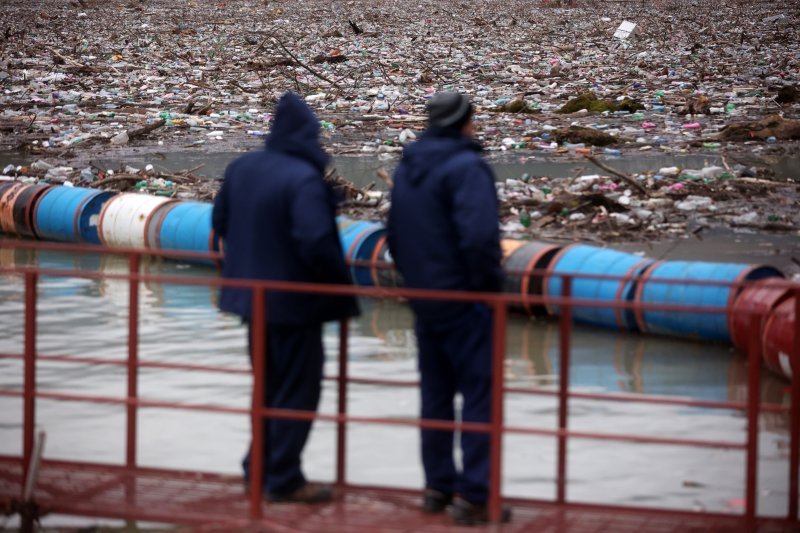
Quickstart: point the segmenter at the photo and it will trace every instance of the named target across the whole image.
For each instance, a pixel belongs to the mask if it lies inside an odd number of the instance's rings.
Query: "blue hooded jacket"
[[[403,158],[395,172],[387,230],[389,248],[407,287],[417,288],[493,292],[501,290],[503,278],[501,259],[497,197],[492,170],[479,154],[481,149],[477,143],[453,129],[428,128],[419,141],[405,148]],[[461,316],[472,304],[417,300],[410,302],[418,318],[425,321],[443,323]]]
[[[335,193],[323,180],[324,170],[328,159],[319,142],[319,122],[309,107],[295,94],[287,93],[279,101],[265,150],[249,153],[233,161],[226,169],[224,181],[215,200],[212,218],[214,233],[224,239],[223,276],[227,278],[273,280],[338,284],[351,284],[352,280],[345,262],[335,221]],[[304,325],[346,318],[359,314],[355,298],[269,291],[267,295],[267,320],[273,324]],[[252,308],[252,290],[223,287],[219,305],[222,310],[237,314],[249,320]]]

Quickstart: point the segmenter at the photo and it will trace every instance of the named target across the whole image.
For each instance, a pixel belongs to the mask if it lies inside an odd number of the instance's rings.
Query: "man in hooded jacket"
[[[438,93],[428,101],[428,128],[417,142],[406,148],[395,174],[387,228],[389,248],[407,287],[427,289],[487,292],[501,291],[502,278],[497,199],[492,170],[479,155],[481,148],[473,139],[472,106],[467,97],[457,93]],[[490,421],[492,329],[491,313],[484,304],[427,300],[412,300],[419,354],[422,418],[451,421],[455,418],[454,399],[457,392],[463,395],[462,421],[486,423]],[[489,437],[486,433],[464,432],[461,437],[463,469],[457,473],[453,455],[453,431],[423,430],[420,434],[426,487],[422,509],[431,513],[448,510],[456,522],[468,524],[486,521],[489,475]],[[508,519],[511,512],[505,509],[503,519]]]
[[[212,218],[214,233],[224,239],[224,257],[222,273],[225,278],[344,284],[353,283],[345,262],[335,221],[335,193],[322,179],[328,159],[320,144],[318,118],[300,98],[289,91],[279,100],[265,150],[249,153],[232,162],[226,169],[224,181],[215,200]],[[322,325],[326,321],[346,319],[359,314],[355,298],[314,294],[268,291],[266,299],[266,324],[252,324],[252,290],[224,287],[218,304],[222,310],[239,315],[248,326],[251,351],[255,334],[266,330],[265,406],[270,408],[316,411],[320,399],[323,364]],[[262,456],[264,488],[267,498],[273,501],[321,502],[331,499],[330,487],[307,482],[301,468],[301,454],[311,428],[311,421],[265,420]],[[251,448],[243,462],[245,480],[249,479]]]

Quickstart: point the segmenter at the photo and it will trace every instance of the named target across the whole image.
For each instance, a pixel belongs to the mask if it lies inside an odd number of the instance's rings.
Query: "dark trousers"
[[[317,410],[320,398],[324,359],[321,324],[297,326],[277,325],[270,324],[266,328],[267,337],[265,375],[265,406],[274,408],[313,411]],[[262,476],[264,490],[271,494],[287,494],[304,485],[306,481],[301,468],[301,456],[311,428],[311,421],[272,420],[265,418],[263,422]],[[243,461],[245,479],[249,480],[252,443]],[[253,359],[252,353],[254,328],[251,323],[249,331],[251,363]]]
[[[421,418],[452,421],[455,417],[454,398],[458,391],[464,396],[461,418],[464,422],[489,422],[491,405],[491,374],[492,324],[490,312],[483,306],[476,307],[456,321],[444,325],[417,320],[415,328],[419,347],[419,366],[421,377]],[[454,435],[453,431],[421,430],[422,459],[427,487],[448,494],[458,493],[473,504],[484,504],[488,496],[489,464],[489,437],[487,433],[461,432],[460,439],[463,462],[462,472],[457,472],[454,460]]]

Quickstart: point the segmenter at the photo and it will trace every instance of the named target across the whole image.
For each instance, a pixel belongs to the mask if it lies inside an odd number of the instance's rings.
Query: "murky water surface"
[[[744,452],[574,439],[570,443],[568,496],[572,500],[734,512],[742,512],[745,465]],[[745,401],[747,372],[743,356],[728,346],[613,332],[591,328],[575,328],[570,379],[573,390],[624,393],[634,397],[660,396]],[[141,289],[140,360],[247,368],[245,332],[236,318],[217,312],[214,292],[206,287],[143,283]],[[116,359],[126,358],[128,285],[124,281],[42,277],[39,292],[38,353]],[[246,416],[160,409],[140,409],[139,457],[141,465],[236,473],[250,434]],[[746,425],[742,412],[646,404],[573,400],[570,405],[570,427],[574,430],[744,442]],[[47,432],[46,457],[119,463],[124,460],[124,408],[114,405],[38,400],[37,426]],[[363,315],[351,324],[350,353],[352,376],[394,379],[416,379],[415,342],[409,308],[392,301],[362,300]],[[421,487],[422,481],[416,429],[361,424],[352,426],[348,438],[348,476],[351,482]],[[537,391],[556,391],[559,369],[557,324],[512,315],[508,330],[507,384]],[[140,394],[145,399],[248,407],[251,380],[247,375],[144,369],[140,371]],[[504,438],[503,492],[507,495],[550,499],[555,496],[556,438],[510,435]],[[783,514],[787,502],[788,416],[765,412],[761,417],[759,509],[766,514]],[[38,367],[38,385],[42,391],[121,397],[126,391],[124,367],[41,362]],[[348,409],[355,415],[415,418],[419,407],[415,388],[350,385]],[[114,256],[73,256],[62,253],[0,249],[0,264],[100,270],[106,273],[126,272],[126,259]],[[0,353],[23,352],[23,283],[18,277],[6,275],[0,279]],[[551,429],[557,426],[557,402],[553,396],[510,394],[505,401],[508,425]],[[303,460],[309,477],[331,481],[335,474],[335,425],[317,422]],[[0,454],[20,454],[22,440],[22,401],[0,396]],[[0,388],[22,389],[22,362],[17,359],[0,359]],[[764,402],[789,404],[787,382],[766,374],[761,387]],[[155,273],[215,275],[211,270],[170,262],[146,263],[144,271]],[[325,328],[328,375],[336,374],[338,328],[332,324]],[[321,411],[333,414],[336,404],[335,382],[326,382]]]
[[[172,172],[194,169],[194,174],[220,180],[228,164],[244,152],[221,152],[211,153],[173,152],[171,153],[133,154],[123,159],[115,158],[93,157],[91,162],[99,167],[115,169],[122,165],[130,165],[136,168],[142,168],[151,163],[158,171]],[[572,177],[576,174],[592,174],[605,172],[587,161],[555,156],[544,153],[519,155],[514,154],[486,153],[497,180],[516,179],[527,173],[532,176],[546,176],[554,178]],[[619,170],[628,173],[655,172],[660,168],[674,166],[690,169],[700,169],[706,166],[722,164],[719,153],[709,152],[704,154],[633,154],[616,157],[605,158],[606,163]],[[398,156],[383,160],[375,156],[336,156],[330,164],[337,169],[338,173],[359,187],[364,187],[372,183],[377,190],[386,190],[386,185],[375,173],[381,167],[392,173],[398,162]],[[778,179],[800,178],[800,157],[781,157],[772,159],[770,165]],[[28,164],[32,162],[29,155],[12,152],[0,152],[0,167],[10,164]]]

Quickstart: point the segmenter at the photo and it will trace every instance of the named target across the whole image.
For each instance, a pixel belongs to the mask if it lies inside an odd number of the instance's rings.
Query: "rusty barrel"
[[[792,360],[796,361],[800,354],[795,354],[792,358],[797,332],[797,318],[796,314],[797,290],[795,289],[793,293],[772,309],[764,324],[763,331],[763,357],[766,365],[769,369],[790,380],[798,369],[794,366]]]
[[[763,327],[770,312],[780,303],[791,294],[791,285],[782,278],[766,278],[746,285],[736,297],[730,317],[730,328],[732,341],[735,346],[746,351],[748,347],[750,338],[755,337],[762,338]],[[760,327],[753,332],[752,316],[757,314],[761,316]]]
[[[532,315],[543,315],[547,312],[545,306],[541,304],[533,304],[528,300],[528,296],[542,296],[543,275],[536,272],[545,270],[555,255],[561,250],[561,246],[544,242],[532,241],[520,241],[502,240],[501,245],[503,252],[503,267],[505,271],[504,292],[521,295],[523,299],[522,308]]]
[[[139,248],[145,247],[147,238],[146,229],[153,215],[162,204],[176,201],[165,198],[136,193],[122,193],[108,200],[100,213],[98,229],[98,234],[102,243],[109,246],[115,246]]]
[[[33,217],[36,205],[42,196],[52,186],[44,184],[31,184],[20,189],[13,206],[13,216],[16,233],[23,236],[33,238],[38,238]]]
[[[0,191],[0,232],[8,234],[16,234],[13,209],[15,202],[21,191],[26,186],[21,182],[11,182],[9,183],[4,183]]]

